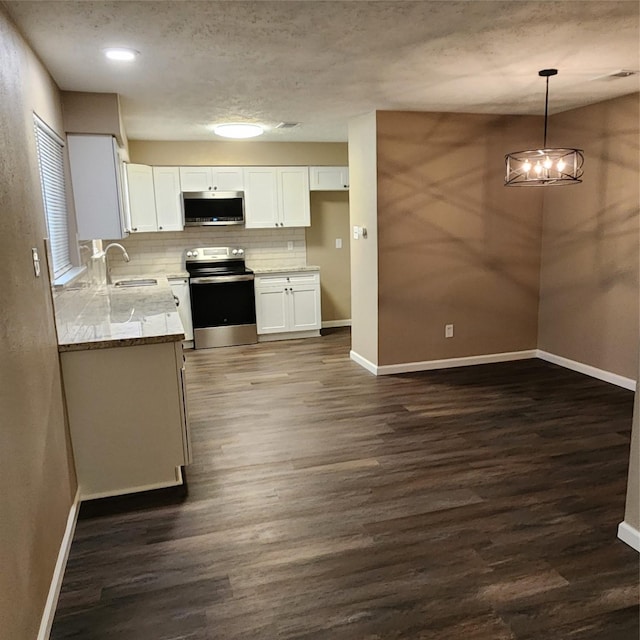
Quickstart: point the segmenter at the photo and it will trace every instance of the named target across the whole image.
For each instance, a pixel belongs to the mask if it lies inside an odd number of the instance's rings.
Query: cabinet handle
[[[213,189],[216,190],[217,190],[217,186],[214,186]]]
[[[159,226],[159,230],[162,230],[164,228],[161,226]]]
[[[209,185],[208,190],[212,190],[212,187],[210,186]]]
[[[278,221],[277,223],[276,221],[275,226],[278,227],[279,225]]]
[[[138,230],[138,229],[139,228],[135,227],[131,229],[134,231],[134,232]]]

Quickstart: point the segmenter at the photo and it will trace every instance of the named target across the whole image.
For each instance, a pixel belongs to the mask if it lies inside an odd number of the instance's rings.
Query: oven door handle
[[[230,283],[235,282],[250,281],[254,280],[254,274],[246,274],[248,275],[224,276],[213,276],[193,278],[189,279],[191,284],[199,284],[222,283]]]

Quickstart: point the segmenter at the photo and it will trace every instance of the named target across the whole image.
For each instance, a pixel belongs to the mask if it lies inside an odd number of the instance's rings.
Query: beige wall
[[[129,140],[129,154],[131,162],[152,165],[177,166],[200,165],[223,166],[248,166],[347,165],[347,145],[343,143],[301,143],[234,141],[225,142],[213,141],[209,142],[203,141],[151,141]]]
[[[58,132],[63,131],[57,89],[21,38],[0,6],[0,94],[2,98],[0,177],[0,251],[2,258],[3,289],[0,310],[0,413],[2,420],[0,431],[0,485],[3,489],[0,521],[0,637],[20,640],[30,640],[36,637],[67,518],[76,488],[64,415],[58,357],[50,288],[46,275],[36,279],[31,261],[31,247],[37,247],[44,256],[43,239],[46,233],[37,163],[32,114],[34,110]]]
[[[528,146],[542,134],[540,118],[415,112],[377,112],[377,192],[379,263],[379,365],[383,365],[536,349],[542,193],[537,190],[504,188],[504,153]],[[454,339],[444,339],[444,325],[454,323]]]
[[[367,228],[368,237],[355,240],[351,234],[351,286],[352,350],[373,364],[378,365],[378,248],[377,207],[378,192],[376,146],[376,113],[371,113],[352,119],[349,123],[348,139],[349,143],[350,227],[358,226]]]
[[[549,135],[554,144],[583,147],[585,154],[584,182],[578,186],[545,190],[538,348],[545,351],[633,379],[637,374],[638,306],[638,290],[640,170],[639,98],[636,94],[555,115],[551,120]]]
[[[120,146],[126,149],[128,143],[121,116],[119,96],[115,93],[102,93],[65,91],[61,93],[64,122],[64,131],[70,133],[108,134],[116,137]]]
[[[307,263],[321,267],[321,291],[322,321],[346,320],[351,319],[350,256],[349,192],[329,192],[319,191],[311,193],[311,226],[306,229],[306,241]],[[342,249],[336,249],[336,241],[339,237],[342,241]]]

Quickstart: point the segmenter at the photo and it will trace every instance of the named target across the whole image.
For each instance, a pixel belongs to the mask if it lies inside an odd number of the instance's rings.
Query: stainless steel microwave
[[[239,225],[244,224],[244,195],[242,191],[208,191],[206,192],[183,192],[183,205],[185,226],[210,226]]]

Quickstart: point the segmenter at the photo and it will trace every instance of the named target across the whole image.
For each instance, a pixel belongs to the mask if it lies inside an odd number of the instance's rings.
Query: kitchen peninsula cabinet
[[[293,167],[248,167],[244,168],[245,214],[245,228],[273,228],[310,226],[310,199],[308,166],[295,166]]]
[[[259,341],[318,336],[321,327],[320,280],[318,271],[285,271],[280,273],[256,274],[255,285],[257,328]]]
[[[63,290],[55,294],[56,326],[69,428],[81,500],[117,495],[182,484],[182,467],[191,461],[182,339],[186,336],[167,279],[159,278],[154,286],[103,286]]]
[[[181,484],[181,466],[189,463],[190,452],[188,448],[182,346],[180,342],[175,342],[67,352],[60,353],[73,450],[81,500],[124,494]]]

